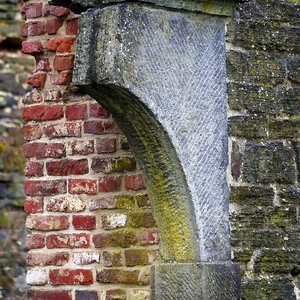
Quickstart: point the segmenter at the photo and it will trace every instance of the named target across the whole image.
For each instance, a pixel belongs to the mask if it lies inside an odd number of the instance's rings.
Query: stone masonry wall
[[[32,268],[27,274],[27,283],[32,286],[28,293],[28,299],[149,299],[149,285],[150,265],[159,259],[158,244],[158,235],[152,215],[149,201],[141,173],[126,139],[108,112],[95,101],[70,85],[72,74],[78,19],[68,8],[48,5],[46,1],[29,1],[22,7],[22,15],[25,21],[21,26],[21,34],[28,39],[22,45],[23,52],[34,56],[36,60],[36,67],[31,76],[27,77],[27,83],[33,87],[32,91],[26,94],[23,111],[25,144],[23,149],[25,156],[28,160],[25,166],[25,174],[28,178],[25,183],[25,191],[27,198],[24,203],[25,211],[29,213],[25,224],[32,232],[26,239],[25,244],[28,249],[27,264]]]
[[[299,215],[300,193],[299,185],[300,165],[300,63],[299,53],[300,37],[300,1],[251,0],[239,5],[234,21],[229,24],[227,33],[228,89],[229,123],[231,169],[229,177],[231,189],[231,238],[233,249],[233,260],[240,263],[242,267],[242,299],[300,299],[299,291],[300,259],[299,243],[300,231]]]
[[[22,115],[21,113],[23,96],[30,88],[25,81],[34,65],[34,60],[29,56],[22,54],[21,49],[21,39],[19,31],[19,27],[22,21],[20,13],[22,2],[18,1],[4,0],[0,2],[0,298],[11,299],[21,299],[26,291],[27,287],[25,280],[26,270],[25,256],[27,251],[24,245],[24,239],[27,233],[26,229],[24,225],[26,215],[23,210],[24,192],[23,187],[25,179],[23,173],[25,159],[22,153],[23,138],[22,131]]]

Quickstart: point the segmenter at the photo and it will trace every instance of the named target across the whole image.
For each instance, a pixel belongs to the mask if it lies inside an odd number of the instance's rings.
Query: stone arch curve
[[[73,83],[90,95],[113,114],[118,124],[128,138],[143,170],[161,240],[161,250],[164,261],[172,264],[156,266],[152,276],[152,299],[235,299],[239,299],[239,267],[231,263],[228,214],[229,206],[229,193],[226,180],[227,154],[226,76],[225,55],[225,22],[223,17],[217,16],[212,17],[202,13],[158,7],[145,3],[115,3],[99,9],[93,9],[81,14],[73,79]],[[174,278],[179,278],[178,282],[173,282]]]

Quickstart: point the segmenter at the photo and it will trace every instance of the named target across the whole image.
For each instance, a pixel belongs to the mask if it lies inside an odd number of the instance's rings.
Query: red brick
[[[102,139],[97,141],[96,145],[96,149],[97,153],[101,154],[102,153],[111,153],[116,152],[116,139],[114,138],[104,138]]]
[[[52,285],[73,284],[88,285],[93,283],[93,274],[91,270],[81,269],[53,269],[49,271],[49,276],[50,282]]]
[[[64,16],[70,13],[71,12],[70,9],[62,6],[57,6],[46,4],[45,3],[44,10],[44,15],[46,16],[50,14],[51,15],[55,15],[53,16],[59,17]]]
[[[55,18],[51,18],[46,20],[46,30],[47,34],[56,34],[58,30],[62,27],[64,20],[62,19]]]
[[[83,119],[87,117],[87,105],[85,104],[74,104],[66,106],[66,119],[69,120]]]
[[[24,211],[28,213],[32,213],[41,212],[43,211],[43,198],[35,198],[33,199],[25,199],[24,202]]]
[[[102,197],[91,200],[90,203],[89,209],[92,211],[99,209],[112,209],[116,207],[116,201],[115,196],[108,196],[106,197]]]
[[[33,142],[31,143],[25,143],[23,146],[23,153],[26,158],[33,158],[31,157],[40,158],[60,158],[64,156],[65,156],[65,152],[64,145],[61,143],[43,143]]]
[[[76,234],[64,234],[60,233],[62,234],[51,234],[46,237],[46,244],[47,248],[51,249],[52,248],[72,248],[70,249],[77,248],[89,248],[90,244],[90,237],[89,235],[84,233]]]
[[[50,63],[48,58],[36,58],[36,70],[35,68],[34,72],[41,71],[47,71],[45,72],[51,71]]]
[[[45,22],[43,21],[29,21],[31,22],[27,22],[20,25],[20,32],[21,36],[25,37],[30,36],[37,36],[42,35],[46,33],[45,26]]]
[[[32,4],[27,4],[22,7],[21,12],[22,17],[25,21],[28,18],[34,18],[41,17],[42,15],[42,13],[43,3],[30,3]]]
[[[96,220],[95,216],[87,215],[73,215],[72,223],[74,227],[74,229],[79,230],[92,230],[96,228]]]
[[[154,261],[158,259],[159,255],[159,254],[158,250],[152,249],[126,249],[125,252],[126,267],[132,267],[140,265],[149,265],[153,263]]]
[[[148,230],[140,232],[138,236],[140,244],[143,245],[150,245],[159,244],[159,240],[158,231],[155,229],[151,229],[153,230]]]
[[[61,179],[62,180],[26,180],[24,186],[24,190],[26,195],[31,196],[47,196],[66,193],[67,188],[66,181]]]
[[[41,104],[32,106],[26,107],[24,107],[23,110],[22,115],[25,122],[30,121],[37,121],[52,120],[61,119],[63,116],[63,105],[44,105]]]
[[[85,202],[80,197],[67,195],[68,196],[52,197],[47,200],[46,209],[47,211],[68,212],[77,212],[82,211],[86,208]]]
[[[94,140],[85,140],[81,141],[72,141],[68,142],[67,149],[67,154],[70,155],[87,155],[93,153],[94,153]]]
[[[99,192],[109,192],[120,191],[121,187],[121,178],[118,174],[117,176],[103,176],[99,178]]]
[[[26,220],[26,227],[30,229],[40,230],[44,231],[61,230],[67,229],[69,226],[69,218],[68,216],[54,215],[49,216],[35,215],[29,215]]]
[[[26,54],[28,54],[35,55],[41,53],[43,51],[43,47],[41,42],[35,41],[23,41],[22,44],[22,52]]]
[[[115,122],[110,120],[101,120],[97,121],[85,121],[84,124],[84,133],[91,134],[112,134],[121,133],[121,131]]]
[[[81,159],[73,160],[65,158],[65,159],[54,161],[47,162],[46,165],[47,174],[51,176],[60,176],[75,175],[79,175],[86,174],[89,172],[88,161],[87,159]]]
[[[95,118],[100,117],[105,118],[109,116],[109,112],[105,109],[98,103],[91,103],[90,106],[90,117],[97,117]]]
[[[147,279],[143,276],[141,276],[141,271],[139,270],[131,270],[112,268],[108,268],[110,269],[103,269],[97,270],[96,274],[96,278],[97,282],[102,283],[114,283],[135,284],[139,284],[144,285],[149,284],[149,275]]]
[[[42,128],[46,136],[51,139],[51,138],[64,137],[80,137],[81,135],[81,127],[80,123],[72,122],[67,122],[63,123],[58,123],[46,125]]]
[[[74,54],[70,54],[68,55],[57,55],[54,57],[54,61],[53,63],[54,69],[60,71],[70,69],[72,69],[74,64]],[[85,109],[86,111],[86,108]]]
[[[36,73],[30,76],[26,79],[26,83],[30,85],[35,88],[40,88],[44,87],[46,80],[47,75],[44,73],[39,73],[41,72],[37,73]]]
[[[50,80],[51,84],[54,85],[69,85],[71,83],[72,79],[72,73],[67,71],[62,71],[60,74],[56,75],[51,75]]]
[[[132,174],[130,175],[126,175],[125,178],[124,183],[125,181],[125,187],[126,189],[137,190],[145,189],[146,187],[144,183],[143,176],[142,174]]]
[[[77,35],[78,31],[78,18],[75,18],[67,20],[66,29],[66,34],[69,35]]]
[[[37,290],[29,289],[28,292],[27,296],[27,300],[72,300],[72,294],[71,290]]]
[[[59,52],[70,52],[72,49],[75,39],[73,38],[68,37],[66,38],[56,38],[48,39],[46,42],[46,48],[50,50],[50,51]]]
[[[27,265],[32,266],[51,266],[49,265],[62,266],[69,262],[69,253],[67,252],[59,252],[47,253],[45,251],[41,252],[31,252],[27,253],[26,257],[26,261]]]
[[[43,162],[29,161],[25,163],[24,174],[24,175],[28,177],[33,176],[40,177],[44,175],[43,168],[44,166]]]
[[[97,181],[93,179],[69,179],[69,193],[74,194],[84,194],[93,195],[97,193]]]
[[[43,248],[45,245],[45,235],[43,234],[30,234],[25,237],[25,244],[26,248],[30,249],[34,249]]]
[[[28,140],[33,140],[38,139],[42,136],[42,132],[41,127],[39,124],[24,124],[22,130],[24,139],[30,141]]]

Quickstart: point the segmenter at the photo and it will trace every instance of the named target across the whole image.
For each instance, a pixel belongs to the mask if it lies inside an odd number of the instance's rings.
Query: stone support
[[[169,265],[159,265],[153,269],[152,299],[239,299],[239,275],[238,266],[230,263],[230,242],[228,214],[229,194],[225,175],[227,164],[226,69],[225,60],[225,25],[223,17],[184,10],[179,10],[142,3],[119,3],[100,8],[89,10],[81,15],[77,45],[73,83],[95,98],[100,104],[109,109],[128,138],[142,168],[150,195],[154,216],[160,233],[162,258]],[[185,273],[188,289],[173,282],[172,277],[181,278]]]

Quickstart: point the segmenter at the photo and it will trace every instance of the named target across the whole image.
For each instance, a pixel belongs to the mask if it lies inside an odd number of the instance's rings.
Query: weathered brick
[[[93,179],[81,179],[77,178],[79,179],[69,179],[69,193],[74,194],[84,194],[93,195],[97,193],[97,181]]]
[[[36,55],[37,54],[41,53],[43,51],[43,47],[41,42],[37,41],[23,41],[22,44],[22,52],[26,54]]]
[[[37,105],[26,107],[23,108],[23,112],[22,114],[25,122],[33,120],[35,121],[54,120],[59,119],[63,117],[63,107],[64,106],[56,104],[58,105]]]
[[[27,265],[32,266],[48,266],[52,265],[57,266],[62,266],[69,262],[69,253],[67,252],[61,252],[45,253],[45,251],[41,252],[31,252],[27,253],[26,257],[26,261]]]
[[[54,161],[46,162],[46,168],[48,175],[53,176],[61,176],[74,175],[78,175],[87,174],[89,170],[88,164],[88,160],[86,159],[75,159],[73,160],[65,158],[63,159]]]
[[[57,179],[59,180],[26,180],[24,186],[24,190],[26,195],[31,196],[47,196],[66,193],[67,188],[66,181],[62,179]]]
[[[44,166],[43,162],[31,161],[29,161],[25,163],[24,171],[24,175],[28,177],[34,176],[39,177],[43,176],[44,175],[44,171],[43,170]]]
[[[77,233],[71,234],[66,234],[60,233],[62,234],[51,234],[46,237],[46,244],[47,248],[77,248],[88,248],[90,245],[90,235],[85,233],[81,233],[75,234]]]
[[[129,213],[127,225],[131,227],[137,228],[142,227],[148,228],[153,227],[155,226],[155,222],[153,218],[152,212],[142,211],[134,211]]]
[[[41,57],[43,58],[36,58],[36,70],[35,68],[34,72],[40,71],[44,71],[47,72],[52,70],[50,66],[50,63],[48,58]]]
[[[43,211],[43,198],[34,198],[32,199],[25,199],[24,202],[24,211],[28,213],[32,213],[41,212]]]
[[[95,121],[93,120],[91,121],[85,121],[84,124],[84,133],[89,134],[96,134],[100,135],[105,134],[114,134],[121,133],[121,131],[115,122],[110,120],[99,120]]]
[[[91,167],[93,171],[97,173],[101,172],[109,174],[110,173],[117,172],[134,171],[136,168],[136,162],[134,158],[132,157],[94,157],[92,160]]]
[[[50,50],[50,51],[59,52],[71,52],[75,39],[73,38],[67,37],[65,38],[56,38],[48,39],[46,42],[46,48]]]
[[[96,145],[96,149],[97,153],[101,154],[102,153],[111,153],[116,152],[116,139],[114,138],[102,138],[104,139],[97,140]]]
[[[95,262],[98,263],[100,262],[100,253],[95,251],[81,251],[79,252],[73,252],[73,262],[78,265],[85,265],[95,263]]]
[[[32,229],[46,231],[59,230],[63,230],[69,228],[69,217],[67,216],[55,215],[48,216],[38,215],[28,215],[26,221],[26,226],[28,229]]]
[[[111,268],[107,269],[101,269],[97,270],[96,276],[97,282],[102,283],[118,283],[133,284],[137,284],[144,285],[149,284],[149,277],[146,277],[141,275],[142,271],[138,270],[130,270],[120,269]]]
[[[64,21],[63,19],[55,18],[51,18],[46,20],[46,30],[47,34],[56,34],[58,30],[62,27]]]
[[[33,90],[33,91],[26,93],[23,100],[24,104],[32,104],[41,103],[43,101],[43,97],[41,92],[38,90]]]
[[[21,10],[21,14],[23,19],[25,20],[28,18],[37,18],[42,16],[42,13],[43,3],[30,3],[23,5],[23,6]]]
[[[66,29],[66,34],[69,35],[76,35],[78,31],[78,18],[71,18],[73,19],[69,19],[67,20]]]
[[[79,141],[81,140],[75,140],[77,141],[72,141],[68,142],[67,147],[67,154],[70,155],[87,155],[93,153],[94,153],[94,140],[85,140]]]
[[[105,109],[98,103],[91,103],[90,106],[90,117],[94,117],[97,118],[102,117],[100,118],[105,118],[109,116],[109,112]]]
[[[68,71],[62,71],[60,74],[56,75],[51,75],[50,77],[50,81],[52,85],[69,85],[71,83],[72,79],[72,73]]]
[[[60,71],[64,70],[71,69],[73,68],[74,60],[74,54],[69,54],[67,55],[56,55],[54,58],[53,65],[54,69]],[[86,104],[84,104],[75,106],[74,107],[74,111],[72,112],[76,112],[76,107],[78,110],[81,105],[81,107],[85,107],[85,115],[87,110],[86,108]],[[71,106],[67,106],[67,108],[69,107]]]
[[[149,196],[148,194],[137,194],[135,197],[137,205],[141,208],[150,207],[151,205],[150,201]]]
[[[159,244],[159,240],[158,231],[155,229],[150,229],[152,230],[147,230],[143,231],[138,234],[138,239],[141,245],[150,245]]]
[[[75,293],[75,300],[100,300],[100,296],[99,296],[97,291],[92,291],[80,290],[76,290]]]
[[[90,202],[89,209],[92,211],[94,211],[98,209],[112,209],[116,207],[116,201],[115,196],[108,196],[104,197],[99,197],[91,200]]]
[[[45,235],[43,234],[30,234],[25,237],[25,244],[26,248],[30,249],[34,249],[43,248],[45,245]]]
[[[46,201],[46,209],[47,211],[60,212],[79,212],[84,210],[86,206],[85,203],[80,197],[67,195],[69,196],[52,197]]]
[[[105,300],[126,300],[127,298],[126,293],[127,295],[126,290],[122,289],[111,289],[106,291],[106,296]]]
[[[61,143],[45,143],[34,142],[30,143],[25,143],[23,146],[23,152],[25,157],[28,158],[60,158],[65,156],[65,152],[64,145]]]
[[[43,88],[45,84],[47,75],[45,73],[41,73],[39,72],[40,73],[35,73],[27,78],[25,82],[35,88]]]
[[[127,230],[128,229],[123,229],[118,231],[95,234],[93,237],[93,242],[95,246],[95,247],[99,248],[108,246],[109,247],[118,247],[127,248],[136,244],[137,243],[137,239],[135,231]]]
[[[66,119],[68,120],[85,119],[87,116],[87,105],[85,104],[72,104],[66,106]]]
[[[125,175],[124,184],[125,182],[125,188],[128,189],[137,190],[141,190],[146,188],[145,184],[144,183],[143,176],[140,172],[140,174],[135,174]]]
[[[96,217],[93,215],[73,215],[72,220],[72,222],[74,229],[79,230],[92,230],[96,228]]]
[[[115,200],[116,202],[115,206],[119,209],[133,209],[135,207],[135,203],[134,198],[132,195],[118,195]]]
[[[125,257],[126,265],[127,267],[131,267],[141,265],[149,265],[151,264],[158,259],[159,255],[159,251],[154,249],[126,249],[125,252]]]
[[[59,90],[55,90],[55,89],[53,90],[48,90],[44,91],[44,97],[45,101],[58,101],[62,100],[63,96],[61,91]]]
[[[115,267],[124,265],[123,264],[123,252],[119,250],[106,250],[104,251],[103,252],[103,263],[105,267],[109,267],[113,266]]]
[[[29,289],[27,295],[27,300],[47,299],[48,300],[72,300],[72,291],[70,290],[39,290]]]
[[[131,290],[129,291],[129,295],[130,299],[135,300],[143,299],[147,300],[145,299],[149,299],[151,298],[150,296],[151,294],[149,290],[134,289],[136,290]]]
[[[125,214],[116,213],[114,214],[110,213],[112,214],[105,214],[101,215],[101,224],[103,228],[107,230],[111,229],[122,228],[120,227],[125,227],[127,219],[127,215]]]
[[[71,12],[69,8],[62,6],[57,6],[46,4],[45,3],[44,10],[44,15],[46,16],[50,14],[51,15],[55,15],[53,16],[59,17],[64,16],[70,13]]]
[[[27,271],[26,278],[26,283],[30,285],[45,285],[48,281],[48,277],[47,270],[44,268],[37,268],[37,267]]]
[[[52,269],[49,271],[49,275],[50,283],[53,285],[72,284],[89,285],[93,283],[93,275],[91,270],[83,269],[65,269],[59,268],[61,269]]]
[[[300,127],[300,119],[293,120],[279,119],[272,119],[269,123],[269,128],[270,138],[275,139],[296,139],[299,137]]]
[[[99,192],[109,192],[120,191],[121,187],[121,176],[117,175],[115,176],[103,176],[99,177]]]
[[[45,26],[45,22],[43,21],[32,21],[28,22],[21,24],[20,28],[20,32],[21,36],[25,37],[30,36],[37,36],[42,35],[46,33]]]
[[[56,123],[43,126],[43,130],[46,136],[50,139],[60,137],[80,137],[81,135],[81,128],[80,123],[74,122],[67,122],[63,123]]]

